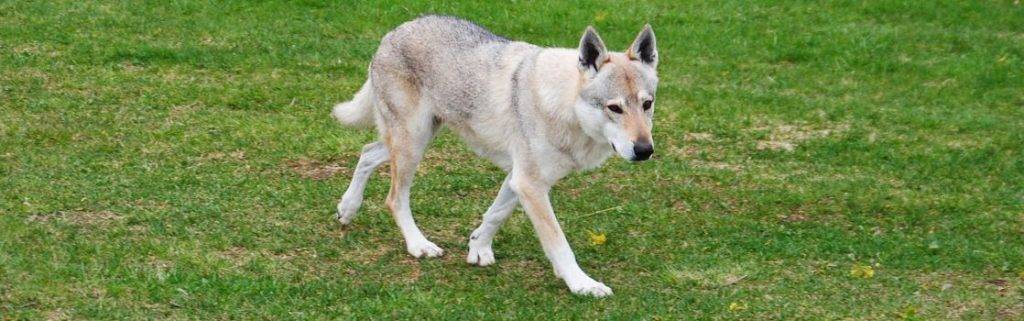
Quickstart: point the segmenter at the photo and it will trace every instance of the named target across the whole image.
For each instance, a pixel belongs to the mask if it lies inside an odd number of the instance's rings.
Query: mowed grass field
[[[408,3],[400,1],[218,1],[0,1],[0,320],[125,319],[350,319],[893,320],[1021,320],[1024,316],[1024,9],[1019,1],[627,2]],[[451,132],[442,133],[428,152],[412,192],[412,207],[423,232],[447,251],[442,259],[418,260],[409,257],[383,201],[388,189],[386,165],[370,182],[361,214],[351,227],[342,228],[333,218],[336,203],[348,183],[361,146],[375,139],[373,132],[341,128],[327,115],[332,104],[349,99],[366,78],[365,69],[381,37],[393,27],[426,12],[468,17],[502,36],[546,46],[574,47],[586,25],[594,25],[612,49],[623,50],[647,21],[655,27],[661,59],[653,161],[635,164],[612,158],[600,169],[570,176],[554,188],[555,210],[584,270],[615,289],[613,298],[574,297],[552,273],[527,218],[518,211],[496,238],[497,265],[480,269],[465,264],[467,239],[497,191],[504,174],[472,154]],[[591,234],[606,236],[604,244],[592,243]]]

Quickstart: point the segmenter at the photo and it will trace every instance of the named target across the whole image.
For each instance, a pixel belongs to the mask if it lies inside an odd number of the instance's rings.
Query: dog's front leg
[[[514,175],[511,182],[511,186],[532,223],[547,257],[552,264],[556,275],[564,280],[572,292],[576,294],[600,297],[611,295],[613,290],[588,276],[579,266],[571,249],[555,217],[549,198],[550,185],[533,180],[528,177]]]
[[[502,183],[497,196],[492,204],[488,209],[483,216],[483,221],[479,227],[470,235],[469,248],[467,259],[468,263],[480,266],[485,266],[495,263],[494,254],[492,248],[492,242],[494,237],[498,230],[510,216],[514,210],[517,203],[516,194],[512,190],[509,183],[511,176],[510,174]]]

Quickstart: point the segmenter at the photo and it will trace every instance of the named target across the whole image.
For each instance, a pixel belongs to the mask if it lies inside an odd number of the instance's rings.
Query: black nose
[[[647,142],[638,142],[634,144],[634,154],[633,161],[643,161],[649,159],[654,152],[652,143]]]

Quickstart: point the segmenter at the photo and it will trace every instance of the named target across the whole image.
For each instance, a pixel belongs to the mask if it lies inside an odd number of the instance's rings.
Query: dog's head
[[[579,50],[579,67],[585,79],[575,110],[585,131],[594,138],[607,140],[613,149],[623,158],[633,161],[647,160],[653,154],[654,144],[651,133],[656,91],[658,81],[656,69],[658,62],[655,35],[650,25],[646,25],[627,50],[623,53],[607,51],[606,46],[593,28],[588,27],[580,41]]]

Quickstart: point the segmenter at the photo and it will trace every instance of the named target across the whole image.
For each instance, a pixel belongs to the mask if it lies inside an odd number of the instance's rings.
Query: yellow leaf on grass
[[[901,319],[905,319],[903,320],[915,318],[914,317],[918,314],[917,308],[913,306],[907,306],[901,311],[897,313],[897,316]]]
[[[747,308],[747,304],[743,302],[733,302],[729,305],[728,309],[733,312],[746,310]]]
[[[854,277],[869,279],[873,277],[875,273],[872,266],[868,265],[854,264],[850,271],[850,275]]]
[[[601,245],[605,244],[607,239],[604,233],[596,233],[592,231],[588,231],[588,232],[590,236],[590,240],[592,245]]]

